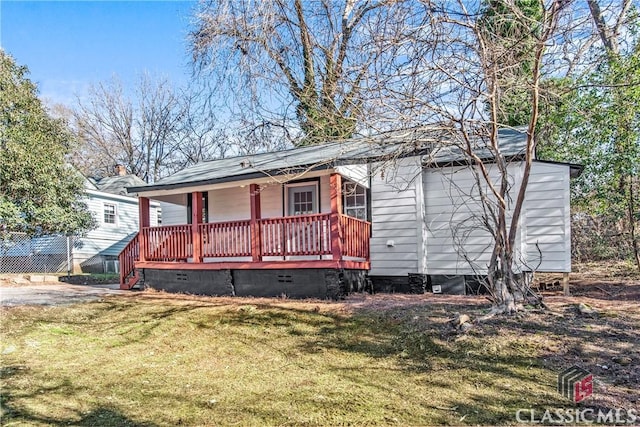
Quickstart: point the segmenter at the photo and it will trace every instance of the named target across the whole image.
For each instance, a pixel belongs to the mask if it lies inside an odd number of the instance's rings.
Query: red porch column
[[[258,184],[250,184],[249,188],[250,196],[251,218],[251,248],[252,258],[254,262],[262,261],[261,228],[258,220],[261,218],[260,189]]]
[[[340,260],[342,257],[342,245],[340,221],[340,215],[342,211],[342,182],[341,175],[335,173],[330,175],[330,191],[331,213],[330,217],[331,233],[331,244],[333,260]]]
[[[138,197],[139,207],[139,251],[139,260],[145,262],[147,257],[147,247],[148,249],[147,236],[142,229],[150,227],[150,199],[146,197]]]
[[[191,216],[193,251],[193,263],[202,263],[203,259],[202,252],[202,238],[199,225],[203,222],[203,192],[194,192],[191,194],[192,200],[192,209]]]

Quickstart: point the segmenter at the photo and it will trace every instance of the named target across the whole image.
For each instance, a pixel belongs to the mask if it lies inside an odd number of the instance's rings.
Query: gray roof
[[[498,138],[498,146],[501,154],[508,158],[512,158],[524,155],[526,151],[527,143],[527,136],[526,129],[521,128],[499,129]],[[452,138],[447,138],[441,143],[436,145],[433,150],[428,153],[424,163],[438,164],[443,164],[461,162],[468,161],[468,157],[461,148],[465,145],[462,139],[453,144],[449,143]],[[487,146],[487,139],[474,138],[470,142],[474,153],[482,160],[492,160],[495,155],[494,148]]]
[[[426,126],[402,131],[389,132],[370,137],[360,137],[338,142],[332,142],[310,146],[306,146],[282,151],[240,156],[202,162],[148,185],[133,184],[127,189],[131,193],[212,184],[315,170],[326,169],[342,165],[365,163],[426,154],[430,160],[437,163],[463,161],[465,158],[461,150],[452,143],[457,136],[441,127]],[[500,145],[502,153],[507,156],[515,156],[523,154],[526,147],[526,132],[518,129],[501,129],[499,135]],[[491,151],[476,141],[476,152],[487,159],[493,158]]]
[[[130,187],[137,187],[144,186],[145,182],[136,175],[120,175],[114,176],[106,177],[92,181],[98,190],[107,193],[119,195],[128,195],[127,188]]]

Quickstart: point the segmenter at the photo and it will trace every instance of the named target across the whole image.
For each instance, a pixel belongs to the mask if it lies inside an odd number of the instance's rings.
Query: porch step
[[[130,290],[137,285],[140,279],[139,274],[138,276],[137,270],[133,275],[126,278],[124,282],[125,283],[121,283],[120,288],[122,290]]]

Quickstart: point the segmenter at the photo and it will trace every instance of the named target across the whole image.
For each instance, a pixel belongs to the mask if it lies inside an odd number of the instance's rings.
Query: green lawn
[[[531,341],[523,331],[482,330],[458,337],[445,322],[455,308],[478,314],[478,306],[458,307],[431,305],[389,309],[345,311],[341,304],[266,300],[176,298],[144,293],[136,296],[114,297],[98,302],[51,308],[14,308],[2,310],[2,408],[4,425],[45,425],[56,424],[93,425],[357,425],[514,424],[516,409],[557,406],[563,399],[555,393],[556,370],[544,366],[539,355],[553,350],[554,343],[541,338]]]

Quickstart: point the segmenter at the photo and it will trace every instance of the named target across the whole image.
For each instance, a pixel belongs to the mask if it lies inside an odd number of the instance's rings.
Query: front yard
[[[532,311],[520,317],[496,318],[460,334],[448,322],[456,311],[478,317],[488,305],[479,297],[356,295],[343,302],[295,301],[276,299],[203,298],[148,292],[106,298],[100,301],[69,306],[3,308],[1,337],[2,365],[2,425],[48,425],[55,424],[92,425],[313,425],[364,424],[387,425],[482,424],[516,424],[517,409],[571,408],[575,406],[556,392],[557,374],[575,363],[595,375],[594,395],[578,406],[593,408],[637,408],[640,398],[637,386],[640,376],[640,305],[638,299],[640,282],[628,281],[617,285],[601,286],[606,292],[594,289],[576,298],[547,297],[551,311]],[[585,302],[599,310],[596,317],[581,316],[575,309],[576,302]]]

